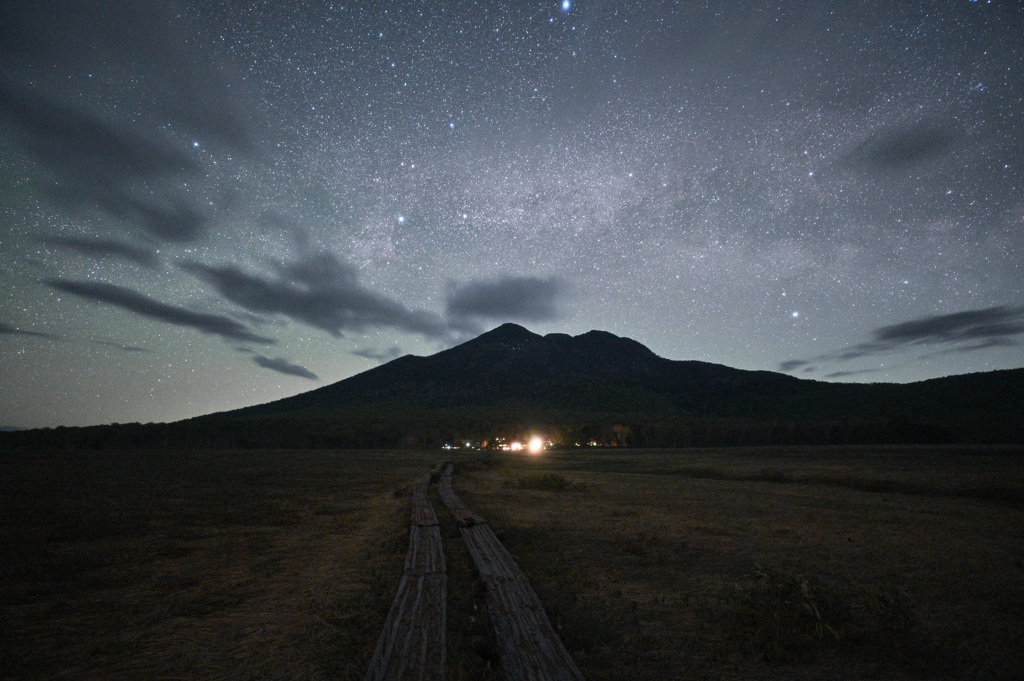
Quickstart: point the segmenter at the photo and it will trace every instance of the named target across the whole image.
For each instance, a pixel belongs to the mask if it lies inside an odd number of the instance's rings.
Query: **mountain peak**
[[[490,343],[520,343],[535,340],[542,337],[517,324],[509,322],[501,325],[492,330],[478,336],[475,340]]]

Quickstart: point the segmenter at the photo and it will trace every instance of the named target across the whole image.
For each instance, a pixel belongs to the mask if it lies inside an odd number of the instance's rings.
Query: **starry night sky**
[[[798,2],[551,0],[412,1],[25,2],[7,0],[0,10],[0,426],[28,427],[173,420],[267,401],[329,384],[406,353],[430,354],[511,320],[540,333],[603,330],[636,339],[661,355],[826,380],[909,381],[957,373],[1024,366],[1024,10],[1017,0]]]

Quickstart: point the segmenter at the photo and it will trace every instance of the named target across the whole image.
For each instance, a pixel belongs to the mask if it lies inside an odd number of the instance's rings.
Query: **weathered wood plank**
[[[456,520],[460,527],[465,527],[487,523],[483,518],[470,510],[465,505],[454,492],[451,480],[453,467],[449,465],[441,475],[438,484],[438,491],[443,501]]]
[[[552,626],[540,600],[523,572],[483,519],[469,511],[453,491],[451,481],[453,468],[450,464],[441,476],[438,487],[442,499],[462,526],[460,530],[485,588],[486,603],[495,630],[499,656],[504,676],[509,681],[583,681],[583,677]],[[463,523],[462,519],[471,517],[477,520]]]
[[[446,573],[427,574],[403,576],[366,676],[366,681],[441,681],[445,680],[446,628]]]
[[[432,474],[426,474],[414,487],[411,497],[411,523],[404,572],[365,678],[369,681],[441,681],[445,680],[447,576],[441,536],[436,516],[427,496]]]
[[[404,573],[408,575],[420,575],[446,572],[446,566],[441,537],[440,528],[436,525],[425,527],[413,525],[410,529],[409,538],[409,547],[405,562]]]

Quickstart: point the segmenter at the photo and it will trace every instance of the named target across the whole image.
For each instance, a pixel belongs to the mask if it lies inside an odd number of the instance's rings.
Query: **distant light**
[[[543,450],[543,441],[538,437],[533,437],[529,443],[528,448],[531,453],[537,453]]]
[[[198,148],[200,147],[200,143],[197,141],[193,141],[192,145],[194,148]]]
[[[398,222],[400,223],[404,223],[405,221],[405,217],[401,215],[399,215],[397,219]]]
[[[450,129],[454,129],[455,127],[455,123],[453,122],[449,122],[449,127]]]
[[[563,0],[561,4],[562,10],[566,12],[568,12],[571,8],[571,1],[569,0]]]
[[[799,317],[799,313],[798,311],[794,311],[791,313],[791,317],[793,318],[797,318]]]
[[[510,450],[515,452],[523,450],[522,449],[522,444],[518,442],[512,442],[510,445]]]

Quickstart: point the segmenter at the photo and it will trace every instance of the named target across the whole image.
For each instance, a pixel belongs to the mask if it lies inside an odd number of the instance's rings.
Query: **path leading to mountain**
[[[402,578],[366,675],[366,681],[441,681],[445,680],[447,575],[440,530],[436,515],[427,497],[427,489],[439,471],[439,467],[416,482],[412,494],[412,507],[408,549]]]
[[[471,554],[484,586],[488,610],[495,629],[499,657],[505,678],[509,681],[583,681],[583,677],[552,626],[537,595],[524,574],[484,519],[467,508],[454,492],[452,485],[453,464],[448,464],[441,476],[438,486],[440,496],[459,524],[461,533]]]

